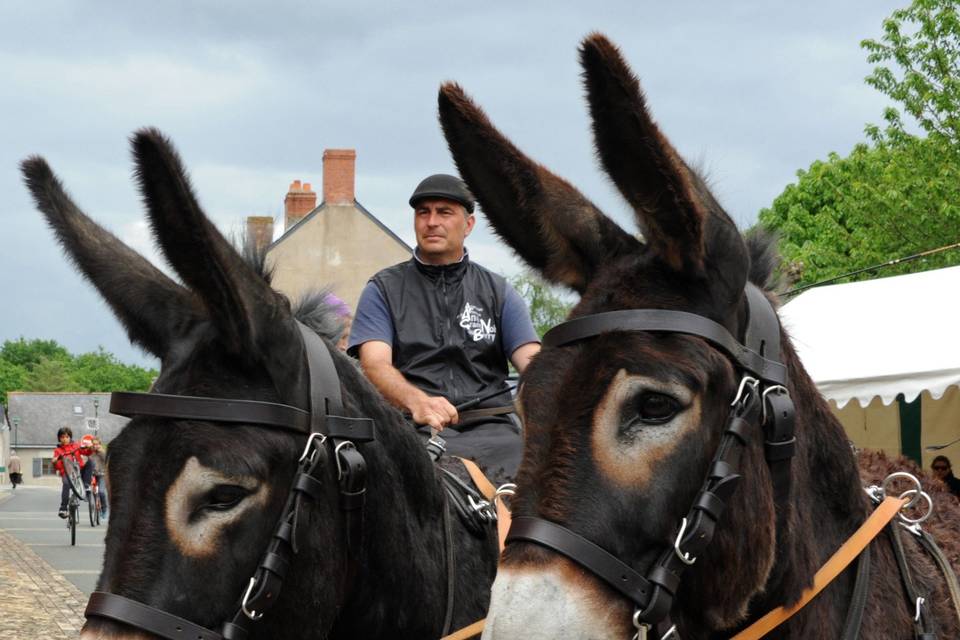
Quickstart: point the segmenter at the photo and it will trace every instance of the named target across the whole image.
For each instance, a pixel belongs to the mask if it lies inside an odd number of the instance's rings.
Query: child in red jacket
[[[89,492],[90,477],[93,465],[87,465],[84,456],[89,456],[93,454],[93,450],[72,441],[72,430],[66,426],[58,429],[57,436],[60,446],[54,449],[53,456],[54,466],[61,478],[62,483],[60,508],[58,514],[62,518],[68,518],[67,508],[70,489],[63,462],[64,457],[69,456],[75,459],[80,468],[82,480],[86,491]]]

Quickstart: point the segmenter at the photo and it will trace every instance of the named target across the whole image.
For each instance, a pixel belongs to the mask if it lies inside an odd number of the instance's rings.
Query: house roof
[[[413,248],[411,247],[388,227],[358,202],[355,200],[351,203],[354,208],[365,216],[391,238],[409,252],[413,253]],[[267,247],[268,252],[298,230],[305,223],[321,213],[329,206],[326,202],[323,202],[309,213],[297,222],[290,229],[285,229],[284,233]]]
[[[69,393],[9,392],[7,396],[11,433],[11,446],[28,447],[48,447],[57,445],[56,432],[62,425],[72,428],[75,440],[79,440],[85,433],[94,433],[88,426],[88,419],[97,418],[99,424],[98,435],[105,444],[118,435],[130,419],[109,413],[110,393]]]

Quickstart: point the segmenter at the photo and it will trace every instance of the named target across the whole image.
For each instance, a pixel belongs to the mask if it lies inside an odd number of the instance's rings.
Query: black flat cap
[[[466,185],[462,180],[455,176],[444,174],[434,174],[421,181],[414,191],[409,200],[410,207],[416,207],[417,202],[429,198],[442,198],[457,202],[464,206],[468,213],[473,213],[475,205],[473,197]]]

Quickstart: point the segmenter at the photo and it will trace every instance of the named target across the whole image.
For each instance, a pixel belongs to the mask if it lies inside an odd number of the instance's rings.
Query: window
[[[54,475],[58,475],[53,463],[52,457],[50,458],[41,458],[41,475],[45,476]]]

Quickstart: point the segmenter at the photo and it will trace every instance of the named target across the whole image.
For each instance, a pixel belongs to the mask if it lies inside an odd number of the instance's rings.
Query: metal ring
[[[737,404],[742,398],[744,390],[747,384],[750,384],[755,390],[759,384],[759,380],[750,376],[745,375],[741,380],[736,396],[730,406],[736,406]]]
[[[789,392],[785,386],[781,385],[772,385],[763,390],[761,394],[761,424],[766,424],[767,414],[767,408],[765,400],[767,395],[772,392],[782,392],[789,395]],[[660,639],[664,640],[664,638]]]
[[[248,618],[254,621],[258,620],[263,617],[263,613],[258,613],[255,611],[251,611],[247,609],[247,603],[249,598],[256,583],[256,577],[251,577],[249,584],[241,603],[241,610]]]
[[[638,617],[643,613],[638,607],[634,612],[632,619],[633,624],[637,632],[633,635],[632,640],[647,640],[649,630],[653,627],[649,623],[643,622]]]
[[[687,526],[687,520],[684,516],[682,520],[682,525],[674,543],[674,550],[676,555],[682,562],[688,566],[693,565],[697,559],[696,557],[691,558],[688,552],[683,552],[680,548],[680,543]]]
[[[679,636],[676,630],[676,624],[673,624],[661,638],[660,640],[668,640],[671,638],[676,638],[679,640]]]
[[[355,449],[355,445],[350,441],[344,441],[335,446],[335,459],[337,468],[338,476],[338,481],[342,479],[343,472],[340,460],[340,452],[341,448],[347,446],[351,447]]]
[[[906,517],[903,513],[899,514],[899,518],[903,521],[911,525],[917,525],[928,519],[933,514],[933,503],[930,495],[923,491],[918,492],[912,488],[900,495],[899,498],[902,499],[909,494],[914,493],[918,493],[918,498],[916,498],[912,501],[901,507],[901,511],[910,508],[911,504],[921,497],[927,501],[928,505],[928,509],[922,517],[914,519]]]
[[[326,435],[319,433],[315,432],[310,434],[307,442],[303,452],[298,461],[299,462],[303,462],[308,456],[311,450],[312,445],[316,438],[320,437],[320,445],[323,445],[326,439]]]
[[[922,487],[919,479],[915,476],[907,472],[896,472],[886,476],[881,485],[884,497],[885,496],[891,493],[888,490],[888,485],[895,479],[900,478],[910,480],[915,484],[916,490],[918,493],[910,502],[902,507],[902,509],[911,508],[914,506],[919,498],[919,492],[922,492]]]
[[[922,597],[917,597],[916,601],[914,621],[916,622],[920,621],[922,607],[925,603],[925,599]]]

